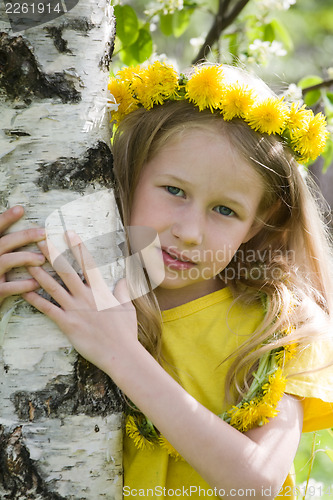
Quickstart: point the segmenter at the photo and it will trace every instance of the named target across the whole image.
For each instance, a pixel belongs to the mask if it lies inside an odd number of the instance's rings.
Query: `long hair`
[[[300,168],[288,146],[278,137],[255,132],[242,120],[224,121],[221,115],[208,110],[200,111],[188,102],[176,101],[157,106],[148,111],[142,108],[132,112],[123,120],[116,132],[113,143],[114,169],[117,185],[116,195],[124,225],[129,225],[134,193],[142,170],[145,164],[174,138],[188,131],[209,129],[228,137],[231,143],[244,158],[262,177],[265,188],[257,216],[261,221],[261,228],[255,236],[240,247],[220,277],[231,290],[236,301],[246,304],[265,303],[262,323],[249,339],[233,355],[234,359],[226,380],[226,398],[235,401],[246,391],[251,381],[251,373],[261,355],[267,351],[289,342],[307,343],[324,328],[332,313],[331,251],[329,241],[316,199],[317,195],[310,177],[303,178]],[[137,310],[140,341],[157,360],[161,362],[161,315],[155,295],[152,290],[148,294],[133,301]],[[287,330],[291,332],[288,336],[271,341],[273,334]],[[263,83],[255,78],[252,85],[262,85],[262,93],[273,95]],[[230,71],[234,78],[234,69],[230,67]]]

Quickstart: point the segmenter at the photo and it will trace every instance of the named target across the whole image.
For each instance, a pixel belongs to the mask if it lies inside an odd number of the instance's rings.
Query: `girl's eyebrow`
[[[168,178],[173,181],[177,183],[180,182],[185,185],[192,186],[194,184],[187,180],[177,176],[176,175],[165,172],[160,174],[159,177]]]

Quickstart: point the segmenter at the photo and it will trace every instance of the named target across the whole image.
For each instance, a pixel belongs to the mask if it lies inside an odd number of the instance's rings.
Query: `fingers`
[[[85,278],[92,292],[97,310],[102,310],[118,306],[119,302],[115,298],[108,287],[97,266],[93,258],[77,234],[72,231],[67,231],[66,236],[69,245],[74,256],[81,268]]]
[[[67,243],[80,267],[82,271],[87,282],[89,283],[89,271],[97,269],[96,265],[93,258],[86,248],[79,236],[75,232],[71,231],[66,231],[65,235]]]
[[[49,239],[46,241],[42,241],[37,243],[38,247],[47,260],[50,262],[53,268],[73,295],[82,294],[82,292],[85,288],[85,286],[76,272],[66,259],[66,258],[62,256],[54,246]],[[52,259],[50,253],[50,252],[52,252]]]
[[[92,257],[80,239],[74,232],[66,234],[68,243],[74,256],[78,262],[84,273],[88,286],[83,283],[78,275],[65,258],[59,253],[50,240],[39,242],[38,245],[43,254],[49,261],[72,295],[76,299],[80,297],[86,299],[86,304],[98,310],[103,310],[119,306],[119,302],[112,294],[96,266]],[[73,308],[75,303],[67,302],[68,298],[59,289],[59,285],[50,276],[46,277],[43,271],[36,268],[31,271],[32,275],[40,284],[64,309]]]
[[[103,310],[119,306],[119,302],[118,301],[111,292],[92,257],[78,235],[72,231],[68,231],[66,234],[68,244],[75,258],[80,266],[92,292],[97,310]]]
[[[21,218],[24,214],[24,210],[23,207],[19,206],[15,206],[6,211],[0,215],[0,233],[1,233],[7,229],[15,222]]]
[[[40,287],[39,283],[33,279],[28,279],[26,280],[18,280],[16,281],[3,283],[0,290],[0,302],[6,298],[10,296],[16,295],[20,295],[24,293],[36,290]]]
[[[45,239],[45,230],[42,228],[32,228],[24,230],[15,232],[2,236],[0,240],[0,255],[14,250],[24,246],[30,243],[37,242]],[[10,224],[6,227],[8,227],[12,224]]]
[[[37,266],[42,265],[45,261],[45,257],[41,254],[30,252],[22,251],[24,252],[19,252],[7,253],[0,256],[0,277],[12,269],[28,265],[31,266]]]
[[[41,228],[32,228],[26,230],[14,232],[9,234],[2,237],[0,241],[0,254],[10,251],[30,243],[34,242],[39,241],[45,238],[45,231]],[[10,226],[16,222],[24,215],[24,211],[23,207],[17,205],[6,211],[0,215],[0,234],[7,230]]]
[[[27,269],[30,274],[49,295],[64,309],[69,309],[71,306],[71,297],[69,293],[51,276],[43,269],[39,267],[28,267]]]
[[[47,316],[57,324],[61,329],[65,319],[65,312],[61,309],[36,293],[32,291],[31,292],[23,293],[22,296],[24,299],[38,310]]]

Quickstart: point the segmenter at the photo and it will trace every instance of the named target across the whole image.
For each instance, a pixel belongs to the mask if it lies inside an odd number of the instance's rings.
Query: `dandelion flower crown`
[[[122,68],[116,75],[110,78],[108,86],[111,96],[109,104],[112,120],[117,126],[125,116],[143,106],[147,111],[157,105],[162,105],[167,102],[184,100],[192,103],[201,111],[208,109],[213,113],[220,113],[227,122],[235,118],[244,120],[252,129],[262,134],[275,135],[281,137],[293,151],[297,160],[304,163],[315,160],[324,150],[328,135],[326,120],[322,113],[314,114],[311,109],[307,109],[301,102],[288,104],[281,98],[270,96],[261,97],[255,87],[237,79],[231,82],[226,77],[224,65],[205,65],[194,67],[191,76],[179,75],[172,66],[157,61],[145,67],[141,66]]]

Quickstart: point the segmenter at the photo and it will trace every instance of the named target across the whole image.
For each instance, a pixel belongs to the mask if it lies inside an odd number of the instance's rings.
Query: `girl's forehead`
[[[262,184],[262,178],[250,162],[246,160],[244,156],[240,154],[227,135],[211,129],[195,129],[189,130],[178,136],[171,137],[146,165],[144,169],[147,175],[167,176],[177,179],[182,179],[189,184],[194,183],[202,183],[202,188],[213,189],[217,191],[222,188],[227,189],[232,189],[236,186],[245,193],[252,184]]]
[[[177,156],[181,156],[190,158],[199,155],[202,160],[216,156],[214,163],[219,163],[227,158],[230,160],[232,159],[237,163],[245,161],[238,149],[230,140],[229,135],[225,131],[211,125],[207,127],[191,127],[187,129],[183,129],[176,133],[171,134],[161,143],[159,148],[157,148],[153,157],[158,156],[167,160],[170,155]],[[250,163],[246,162],[249,167]]]
[[[216,119],[215,121],[199,122],[201,121],[195,122],[195,121],[187,124],[183,124],[164,132],[164,141],[162,136],[162,147],[166,146],[171,143],[175,143],[183,141],[187,141],[197,137],[204,136],[207,138],[211,137],[211,140],[218,140],[222,137],[226,137],[228,136],[226,123],[218,123]]]

